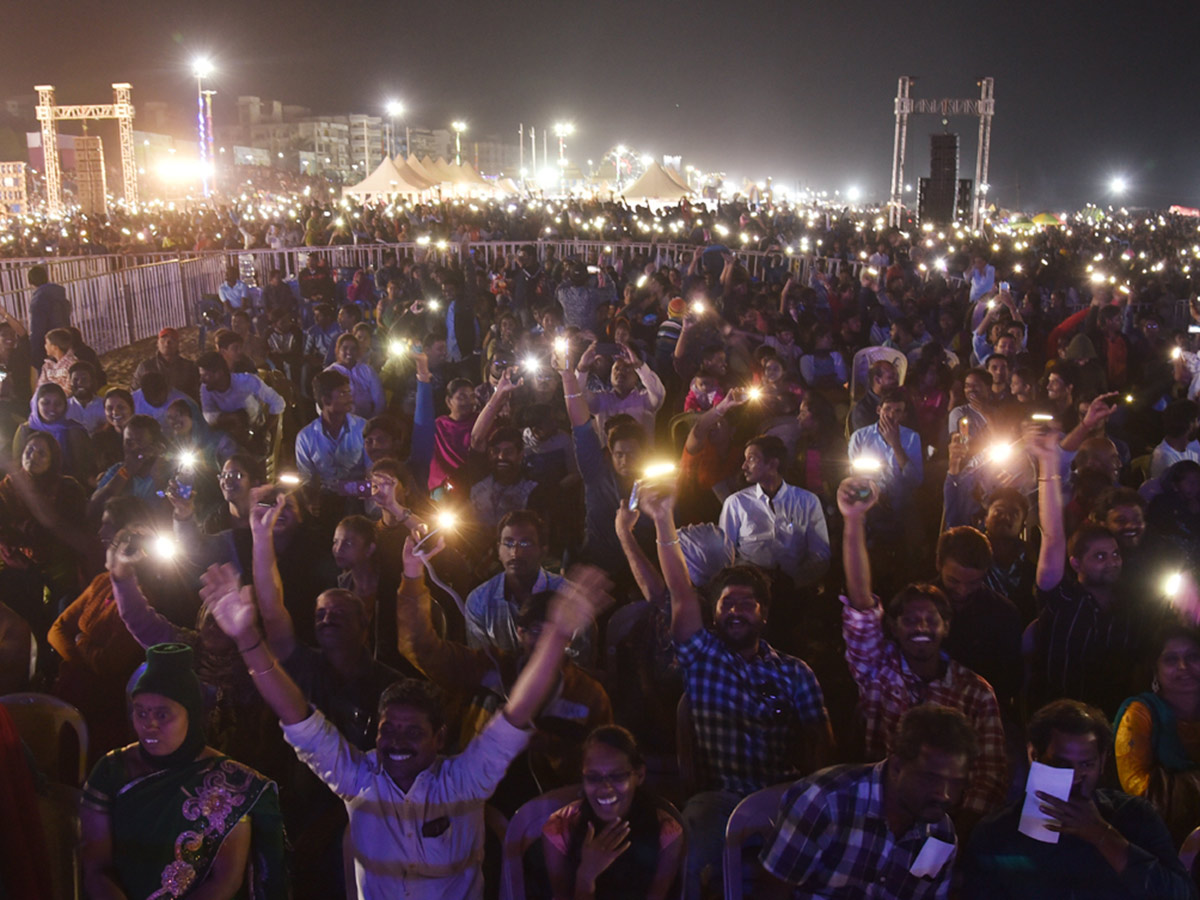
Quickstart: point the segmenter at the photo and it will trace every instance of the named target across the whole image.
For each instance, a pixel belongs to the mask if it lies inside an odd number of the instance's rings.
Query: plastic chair
[[[51,868],[52,895],[58,900],[78,900],[82,895],[82,873],[77,850],[81,839],[79,812],[82,789],[62,784],[49,784],[46,790],[38,795],[38,808]]]
[[[749,838],[763,836],[770,830],[772,817],[776,814],[784,793],[793,783],[788,782],[763,789],[747,796],[735,808],[727,823],[723,865],[724,871],[724,900],[743,900],[743,872],[742,849]]]
[[[83,716],[77,708],[54,696],[31,692],[0,695],[0,702],[6,706],[20,734],[44,772],[54,781],[73,787],[81,787],[85,776],[88,747],[88,732]],[[75,749],[65,731],[72,729],[77,747],[77,759],[69,752]]]
[[[518,809],[509,822],[504,836],[502,862],[500,896],[502,900],[523,900],[526,896],[524,874],[524,854],[541,836],[542,827],[552,813],[582,796],[581,785],[575,784],[547,792],[525,803]]]
[[[650,613],[652,608],[649,602],[643,600],[629,603],[617,609],[610,618],[605,630],[604,655],[604,667],[609,677],[616,677],[617,656],[620,646]]]
[[[669,422],[668,429],[672,445],[676,453],[682,456],[688,435],[701,414],[694,412],[682,412],[673,416]]]
[[[1195,828],[1182,843],[1179,853],[1179,859],[1190,875],[1193,871],[1193,868],[1197,857],[1200,853],[1200,827]]]
[[[861,395],[858,389],[859,385],[867,385],[868,378],[868,370],[873,363],[880,360],[890,361],[896,368],[898,376],[898,384],[903,385],[907,374],[908,360],[904,353],[895,349],[878,346],[862,348],[854,355],[851,368],[851,402],[855,402]]]

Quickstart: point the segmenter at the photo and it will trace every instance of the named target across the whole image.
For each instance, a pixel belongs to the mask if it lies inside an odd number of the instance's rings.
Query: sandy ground
[[[156,353],[156,338],[152,337],[137,342],[129,346],[101,355],[101,363],[111,385],[128,387],[138,364]],[[198,327],[179,328],[181,354],[194,360],[199,354],[198,339]]]

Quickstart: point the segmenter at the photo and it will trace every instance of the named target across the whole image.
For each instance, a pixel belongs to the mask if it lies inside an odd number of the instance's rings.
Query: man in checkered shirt
[[[764,574],[753,566],[734,566],[721,571],[712,582],[718,593],[712,631],[705,628],[698,594],[689,577],[674,523],[674,499],[668,490],[647,483],[640,488],[640,510],[654,522],[661,568],[671,599],[671,631],[691,707],[694,726],[699,794],[694,795],[682,811],[688,841],[687,896],[698,897],[708,868],[719,886],[725,825],[735,805],[747,794],[779,782],[793,780],[822,766],[832,745],[832,736],[820,686],[804,661],[777,652],[760,638],[769,608],[769,583]]]
[[[866,725],[865,748],[868,759],[884,758],[906,711],[923,703],[939,704],[959,710],[971,721],[981,748],[956,820],[960,828],[967,831],[981,818],[1004,803],[1008,780],[1003,727],[995,694],[987,682],[940,650],[950,628],[951,606],[944,594],[933,585],[909,585],[893,598],[885,612],[891,640],[884,633],[885,614],[871,590],[871,575],[866,542],[866,515],[879,496],[873,481],[850,477],[838,489],[838,503],[844,519],[843,555],[847,594],[843,599],[843,632],[848,663],[859,690],[859,711]]]
[[[806,897],[838,900],[942,900],[949,895],[951,873],[957,847],[954,827],[948,814],[962,794],[976,749],[974,732],[962,714],[946,707],[927,705],[912,708],[902,717],[890,757],[876,764],[835,766],[795,783],[785,793],[760,857],[770,882],[760,894],[768,898]]]

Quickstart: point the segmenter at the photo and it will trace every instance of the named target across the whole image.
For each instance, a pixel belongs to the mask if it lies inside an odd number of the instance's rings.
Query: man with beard
[[[168,327],[160,330],[157,340],[156,356],[141,362],[133,374],[130,391],[138,390],[145,375],[150,372],[159,372],[166,377],[169,387],[182,391],[198,403],[200,398],[200,382],[197,363],[180,355],[180,339],[176,329]]]
[[[878,499],[878,489],[869,479],[849,478],[838,488],[838,506],[844,518],[843,559],[846,583],[842,620],[847,662],[859,690],[859,713],[865,724],[865,747],[867,759],[883,759],[895,741],[901,718],[910,708],[927,702],[960,710],[970,722],[980,742],[980,755],[972,769],[957,824],[969,830],[982,816],[1002,802],[1008,785],[1003,726],[996,697],[988,682],[943,652],[954,609],[943,591],[932,584],[910,584],[893,597],[884,610],[872,590],[866,534],[867,513]],[[956,565],[945,572],[966,582],[966,573],[982,582],[982,570],[974,562],[971,569]],[[956,590],[974,590],[969,584],[955,585]]]
[[[1074,700],[1059,700],[1040,709],[1029,722],[1029,760],[1073,773],[1072,789],[1066,801],[1038,791],[1040,810],[1052,820],[1046,827],[1060,836],[1056,844],[1033,839],[1020,831],[1024,797],[989,818],[975,829],[965,855],[965,897],[975,900],[1054,900],[1065,898],[1188,900],[1197,894],[1164,822],[1145,799],[1098,787],[1114,735],[1102,711]]]
[[[1135,663],[1145,658],[1148,636],[1170,607],[1164,603],[1146,608],[1121,589],[1122,557],[1118,539],[1103,525],[1087,520],[1066,540],[1062,491],[1060,432],[1029,429],[1024,442],[1039,464],[1039,515],[1042,537],[1036,576],[1036,596],[1041,613],[1026,638],[1026,650],[1032,654],[1031,698],[1037,703],[1068,696],[1104,709],[1115,709],[1123,699],[1135,691],[1131,676]],[[1068,561],[1077,578],[1065,578],[1064,560]]]
[[[1033,594],[1035,565],[1028,545],[1021,535],[1030,510],[1029,499],[1022,493],[1013,487],[1001,487],[993,491],[987,501],[983,530],[992,548],[993,563],[985,578],[986,585],[1015,604],[1021,614],[1022,621],[1026,623],[1037,617]]]
[[[877,421],[881,395],[885,391],[899,386],[899,377],[895,364],[886,360],[875,360],[868,369],[868,389],[858,401],[851,412],[850,425],[851,432],[872,425]]]
[[[492,432],[486,442],[488,474],[470,488],[470,501],[476,523],[490,533],[509,514],[518,510],[534,510],[545,514],[550,506],[545,491],[540,490],[537,482],[523,476],[523,442],[519,431],[512,427],[501,427]]]
[[[528,662],[512,684],[505,701],[480,734],[456,757],[441,757],[447,738],[444,707],[429,685],[411,679],[395,683],[380,697],[375,751],[367,754],[358,753],[319,711],[314,711],[264,641],[251,588],[238,590],[236,572],[210,568],[201,595],[221,628],[233,639],[258,691],[279,717],[285,737],[300,758],[347,804],[350,851],[354,857],[358,896],[371,900],[402,896],[412,898],[483,898],[483,880],[479,862],[483,856],[484,806],[514,758],[524,749],[531,736],[530,724],[558,681],[563,653],[572,633],[587,626],[604,602],[605,577],[597,570],[582,570],[557,595]],[[405,589],[422,594],[422,604],[430,602],[422,581],[424,556],[411,537],[405,546]]]
[[[726,820],[744,796],[780,781],[792,780],[822,767],[833,742],[821,688],[809,667],[800,659],[779,653],[761,639],[771,604],[768,579],[754,566],[735,566],[722,570],[711,582],[717,596],[712,630],[705,628],[699,595],[691,580],[674,523],[674,497],[663,487],[645,483],[640,490],[639,508],[655,525],[659,561],[671,601],[671,635],[683,673],[694,726],[698,790],[682,811],[688,838],[687,897],[699,897],[707,866],[712,865],[712,885],[721,885],[721,858]]]
[[[786,791],[759,859],[771,879],[763,896],[781,900],[802,894],[806,897],[880,897],[931,900],[948,896],[957,843],[954,826],[949,815],[962,794],[977,749],[975,736],[962,713],[945,707],[926,705],[912,708],[902,717],[892,751],[885,760],[872,764],[835,766],[796,783]],[[948,845],[948,854],[932,874],[919,876],[912,871],[923,850],[929,845]]]
[[[502,571],[470,592],[466,599],[466,626],[468,646],[475,649],[491,647],[504,652],[516,652],[521,649],[516,617],[534,595],[559,589],[563,577],[540,567],[549,541],[548,529],[543,519],[535,512],[523,508],[506,514],[499,523],[497,550]],[[575,636],[570,653],[578,661],[586,663],[592,644],[590,633]]]

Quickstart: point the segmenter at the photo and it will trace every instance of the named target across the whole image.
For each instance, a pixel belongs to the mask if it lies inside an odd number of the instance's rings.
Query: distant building
[[[23,214],[29,212],[28,168],[26,162],[16,161],[0,162],[0,208],[11,214]]]
[[[487,139],[463,144],[463,161],[472,165],[483,175],[501,177],[519,177],[520,157],[520,147],[516,142],[505,143],[490,137]]]
[[[436,160],[438,158],[452,159],[454,143],[452,133],[446,129],[428,129],[413,127],[406,130],[409,143],[409,155],[414,154],[420,158],[428,156]]]

